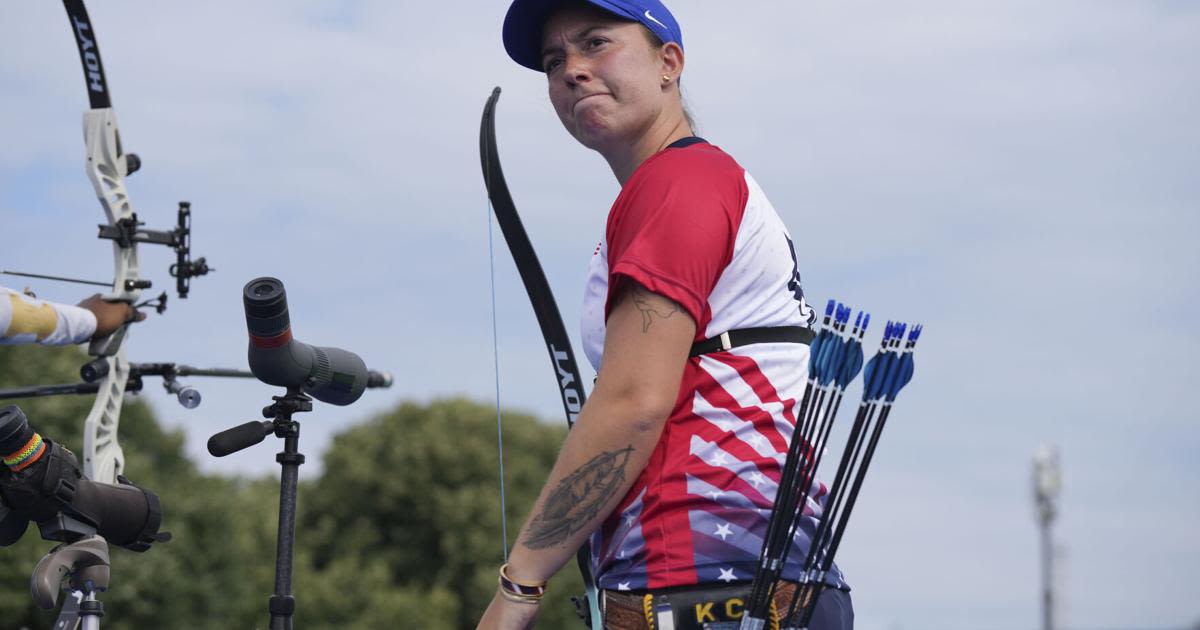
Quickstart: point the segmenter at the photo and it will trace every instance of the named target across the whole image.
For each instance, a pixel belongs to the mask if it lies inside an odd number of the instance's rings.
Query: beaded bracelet
[[[510,601],[525,603],[536,603],[544,596],[546,583],[532,585],[515,582],[507,574],[508,564],[500,566],[498,580],[501,594]]]

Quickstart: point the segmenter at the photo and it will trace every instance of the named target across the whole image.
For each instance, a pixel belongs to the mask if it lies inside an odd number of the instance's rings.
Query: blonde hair
[[[680,77],[676,80],[680,93],[681,105],[684,116],[693,134],[698,133],[698,128],[696,120],[689,108],[684,97],[682,89],[682,78]],[[653,49],[658,50],[666,45],[660,37],[644,25],[638,23],[642,28],[648,42]]]

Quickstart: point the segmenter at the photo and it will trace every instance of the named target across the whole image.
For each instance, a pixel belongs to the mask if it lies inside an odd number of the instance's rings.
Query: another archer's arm
[[[121,302],[105,302],[97,294],[74,306],[39,300],[30,296],[0,287],[0,344],[6,345],[30,343],[40,343],[46,345],[65,345],[83,343],[93,338],[106,336],[127,323],[145,318],[129,305]]]
[[[520,583],[542,583],[555,574],[575,553],[589,535],[602,523],[632,486],[652,454],[678,397],[680,384],[695,331],[695,321],[678,304],[626,278],[606,323],[604,354],[596,385],[566,441],[530,517],[510,555],[508,577]],[[480,624],[481,628],[523,627],[506,623],[506,609],[532,606],[510,602],[497,595]]]

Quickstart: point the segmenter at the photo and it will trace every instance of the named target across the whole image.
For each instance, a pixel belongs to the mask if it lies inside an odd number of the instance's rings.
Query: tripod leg
[[[298,453],[299,424],[293,421],[287,428],[284,451],[277,455],[277,460],[281,465],[281,482],[279,524],[277,542],[275,594],[270,598],[269,609],[271,616],[269,630],[292,630],[295,605],[295,599],[292,593],[292,584],[298,475],[298,468],[304,461],[304,456]]]
[[[71,592],[68,588],[64,588],[68,593],[52,630],[76,630],[79,626],[80,619],[78,614],[80,601],[82,600],[83,594],[77,591]]]

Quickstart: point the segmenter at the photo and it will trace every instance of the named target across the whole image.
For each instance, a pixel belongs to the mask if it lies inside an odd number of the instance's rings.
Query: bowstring
[[[494,213],[489,197],[486,207],[487,213],[486,217],[488,228],[489,262],[491,298],[491,310],[495,391],[499,469],[499,483],[502,548],[503,561],[507,564],[507,520],[505,484],[502,418],[500,399],[500,382],[499,373],[497,318],[494,243],[494,234],[492,217]]]

